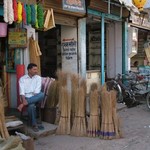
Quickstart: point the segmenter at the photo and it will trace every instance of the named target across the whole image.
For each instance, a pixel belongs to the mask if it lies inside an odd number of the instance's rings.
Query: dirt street
[[[123,138],[119,139],[111,140],[102,140],[98,138],[79,137],[67,136],[52,135],[42,138],[39,139],[35,141],[35,150],[100,150],[150,150],[150,110],[147,108],[145,103],[143,104],[133,108],[125,108],[121,110],[118,112],[121,118],[122,122]]]

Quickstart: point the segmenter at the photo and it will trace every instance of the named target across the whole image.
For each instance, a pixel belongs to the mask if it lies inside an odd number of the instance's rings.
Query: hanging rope
[[[8,20],[9,24],[12,24],[14,20],[14,16],[13,5],[13,1],[11,0],[7,0],[7,4],[8,8],[7,7],[8,11]]]
[[[26,17],[26,4],[23,4],[23,14],[22,12],[23,22],[25,24],[27,24]]]
[[[34,25],[36,24],[36,16],[35,7],[33,3],[30,7],[31,7],[31,24]]]
[[[22,8],[23,10],[21,2],[18,2],[18,19],[17,23],[21,23],[22,21]]]
[[[44,24],[44,12],[43,8],[41,4],[38,4],[37,7],[37,14],[38,24],[39,28],[43,28]]]
[[[27,5],[26,6],[27,19],[27,23],[28,25],[31,24],[31,8],[29,4]]]
[[[4,0],[4,7],[3,5],[4,9],[4,20],[7,24],[8,22],[8,15],[7,17],[8,12],[7,7],[7,0]]]
[[[38,24],[37,13],[37,4],[35,4],[35,27],[38,28],[39,28]]]
[[[14,16],[14,21],[16,22],[18,19],[18,11],[17,13],[18,8],[17,4],[17,0],[13,0],[13,4]]]

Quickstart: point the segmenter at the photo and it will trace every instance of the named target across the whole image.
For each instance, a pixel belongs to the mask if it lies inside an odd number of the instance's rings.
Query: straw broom
[[[98,134],[99,129],[100,131],[100,122],[99,118],[98,105],[98,90],[95,89],[94,91],[91,91],[90,96],[90,116],[88,124],[88,136],[96,137]]]
[[[57,93],[58,85],[58,81],[56,80],[52,82],[48,90],[48,93],[46,103],[46,107],[50,108],[55,107],[56,107],[56,106],[58,103],[58,98],[59,100],[58,95],[60,94]]]
[[[79,94],[77,101],[77,105],[78,107],[76,108],[75,117],[73,124],[72,130],[71,131],[71,135],[78,136],[86,136],[86,130],[85,115],[85,98],[84,91],[83,87],[80,87],[78,90],[78,96]]]
[[[120,127],[120,120],[117,114],[116,105],[116,93],[117,95],[116,91],[113,90],[111,93],[112,101],[113,99],[112,105],[113,107],[112,110],[113,108],[112,113],[113,118],[112,116],[114,126],[115,134],[115,138],[121,138],[122,137],[122,133]]]
[[[70,134],[71,128],[71,95],[68,91],[67,102],[67,106],[68,110],[67,108],[68,112],[67,110],[68,116],[67,129],[67,134]]]
[[[60,70],[59,69],[56,73],[59,83],[60,88],[62,86],[66,86],[67,84],[67,79],[68,73],[64,72]]]
[[[58,83],[56,92],[59,93],[55,95],[57,95],[59,100],[58,101],[58,107],[57,112],[58,112],[56,116],[55,124],[57,124],[59,122],[61,111],[61,104],[62,94],[61,96],[62,91],[62,87],[66,87],[67,85],[67,73],[63,72],[60,70],[58,70],[56,74],[57,74]]]
[[[79,76],[75,74],[72,74],[71,77],[71,126],[72,126],[74,118],[75,118],[75,108],[76,110],[75,106],[76,108],[76,103],[74,102],[77,102],[76,99],[78,96],[77,91],[79,84]]]
[[[90,98],[90,116],[88,124],[88,136],[92,136],[94,137],[98,136],[98,133],[100,129],[100,125],[99,114],[99,107],[98,109],[99,105],[99,100],[98,87],[96,83],[94,83],[91,85]]]
[[[75,93],[74,102],[75,100],[74,107],[74,111],[75,111],[73,115],[74,115],[74,118],[72,118],[72,122],[73,121],[71,125],[72,127],[71,131],[71,135],[75,135],[76,134],[76,130],[77,126],[76,128],[77,124],[75,120],[77,115],[78,109],[78,97],[79,93],[77,92],[79,92],[79,88],[75,88],[77,89],[74,89],[74,95]]]
[[[61,99],[60,103],[61,107],[60,106],[61,110],[61,114],[59,123],[56,133],[59,134],[65,134],[69,133],[68,125],[69,127],[68,123],[69,125],[68,120],[68,101],[69,97],[68,92],[66,87],[62,87],[61,90]]]
[[[0,133],[2,136],[2,138],[7,139],[9,138],[9,134],[6,126],[5,125],[5,119],[4,110],[3,99],[4,98],[0,97]]]
[[[103,102],[101,102],[102,116],[101,132],[101,138],[106,139],[110,139],[114,138],[115,135],[113,122],[112,119],[112,104],[111,93],[107,91],[107,88],[106,83],[102,89],[102,94],[101,92],[102,97],[101,101]]]
[[[108,116],[108,124],[109,122],[108,127],[109,125],[108,129],[109,133],[108,139],[113,139],[115,136],[114,128],[113,119],[112,121],[113,115],[112,117],[113,113],[112,115],[113,108],[112,101],[113,103],[112,95],[112,91],[110,91],[109,94],[109,98],[108,105],[109,103],[108,109],[109,107]]]

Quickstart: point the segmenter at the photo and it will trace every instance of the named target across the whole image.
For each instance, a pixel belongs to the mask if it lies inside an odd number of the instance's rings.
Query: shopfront
[[[150,38],[149,40],[150,34],[150,27],[149,29],[150,23],[148,17],[149,17],[147,13],[145,11],[144,15],[142,12],[139,16],[132,14],[130,18],[131,19],[128,25],[128,38],[129,36],[128,45],[128,57],[129,59],[128,66],[129,64],[128,69],[129,70],[137,71],[137,70],[139,66],[144,68],[144,66],[149,66],[149,46]]]
[[[33,38],[33,41],[38,41],[39,46],[42,54],[37,62],[40,60],[40,64],[38,64],[40,73],[44,77],[51,77],[56,78],[56,71],[59,69],[69,72],[74,73],[79,73],[80,71],[81,76],[85,76],[85,71],[83,71],[85,67],[85,63],[83,63],[80,56],[83,55],[83,50],[81,53],[80,49],[84,50],[84,54],[86,45],[85,36],[87,35],[83,34],[85,27],[85,19],[81,19],[85,17],[86,11],[84,2],[83,8],[79,11],[72,11],[63,9],[62,1],[58,1],[55,4],[55,1],[51,1],[45,0],[42,4],[44,10],[53,10],[53,27],[49,30],[45,31],[36,28],[32,25],[19,24],[13,24],[8,26],[9,35],[12,30],[11,38],[13,33],[17,32],[25,33],[26,42],[23,47],[18,47],[18,42],[16,47],[12,46],[11,48],[7,46],[15,41],[11,40],[11,42],[8,36],[7,36],[1,40],[2,45],[1,52],[1,57],[3,57],[1,64],[4,63],[4,64],[0,66],[4,69],[1,72],[1,74],[5,74],[5,77],[1,77],[6,79],[5,83],[9,83],[7,89],[7,94],[9,106],[16,108],[17,102],[17,85],[16,87],[17,80],[17,76],[16,67],[18,64],[24,66],[24,73],[28,73],[27,72],[26,68],[28,64],[34,60],[34,56],[30,57],[31,53],[30,48],[30,39]],[[35,5],[37,1],[32,1],[29,5]],[[20,38],[15,37],[16,40]],[[26,4],[24,0],[22,2]],[[81,40],[78,42],[78,38]],[[2,19],[3,22],[3,16]],[[66,7],[66,2],[65,5]],[[16,26],[17,25],[17,29]]]

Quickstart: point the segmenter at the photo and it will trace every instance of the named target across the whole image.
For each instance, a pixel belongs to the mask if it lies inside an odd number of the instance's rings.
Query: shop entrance
[[[41,59],[41,76],[44,77],[51,77],[55,78],[56,77],[56,73],[57,69],[61,69],[61,26],[59,25],[57,25],[56,28],[51,29],[45,32],[42,32],[44,31],[38,33],[39,43],[41,50],[42,54]]]
[[[132,49],[134,49],[134,46],[137,50],[135,54],[131,59],[130,66],[131,66],[131,70],[133,71],[137,71],[138,67],[141,66],[150,66],[150,63],[148,57],[150,57],[148,53],[147,54],[145,50],[148,48],[149,50],[150,46],[149,44],[150,42],[150,31],[138,28],[136,28],[138,32],[137,36],[134,38],[133,36],[132,42],[133,40],[134,44],[132,44]],[[135,44],[134,40],[136,37],[137,41]]]

